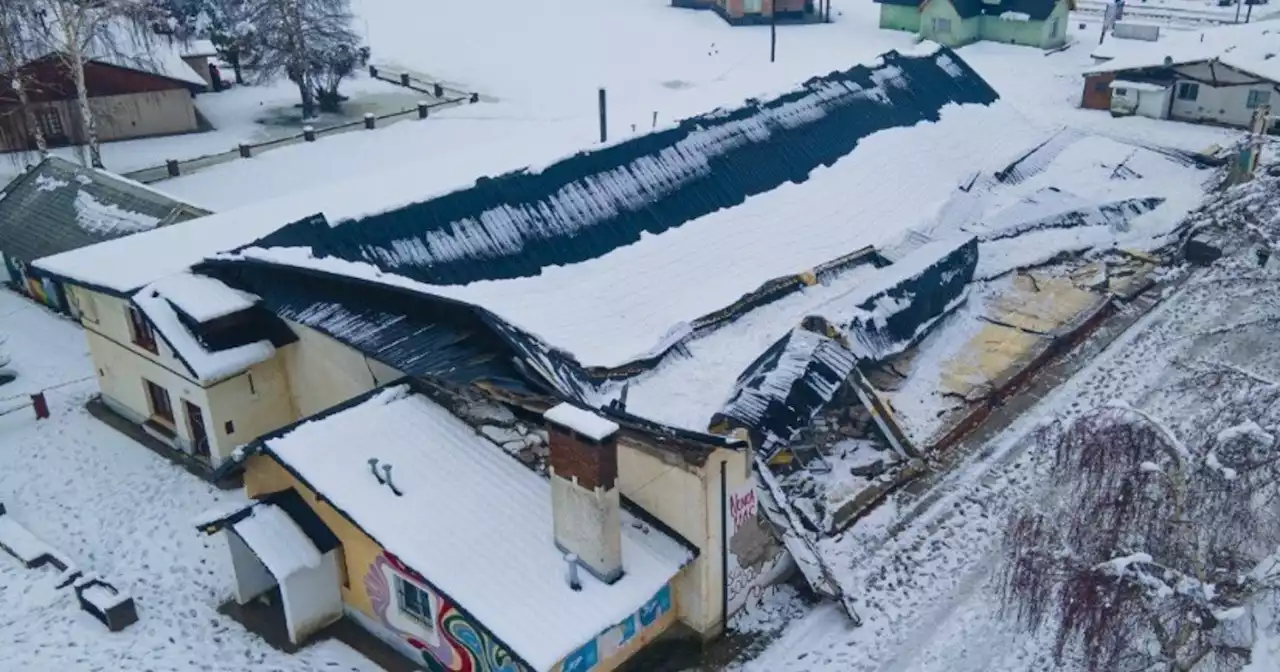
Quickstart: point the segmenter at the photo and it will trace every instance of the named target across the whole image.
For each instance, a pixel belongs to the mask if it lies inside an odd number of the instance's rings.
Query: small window
[[[1051,21],[1050,25],[1049,38],[1055,38],[1058,36],[1060,27],[1060,18],[1055,18]]]
[[[1099,93],[1105,92],[1109,89],[1110,85],[1109,81],[1103,80],[1099,80],[1094,82],[1093,87],[1094,92]]]
[[[57,108],[49,107],[38,109],[35,114],[37,122],[46,138],[53,140],[60,140],[66,138],[66,134],[60,112]]]
[[[399,577],[396,577],[396,588],[399,607],[402,612],[430,630],[434,630],[433,612],[431,608],[431,602],[430,595],[425,591]]]
[[[1198,100],[1199,84],[1194,82],[1182,82],[1178,84],[1176,96],[1178,100],[1191,101]]]
[[[1252,90],[1248,92],[1247,105],[1248,109],[1252,109],[1267,105],[1270,103],[1270,91],[1262,90]]]
[[[256,397],[257,393],[255,383],[252,372],[247,372],[246,375],[249,392],[252,397]]]
[[[1128,90],[1124,88],[1115,88],[1114,91],[1115,95],[1119,97],[1128,97]]]
[[[73,289],[71,293],[74,297],[80,311],[82,319],[96,324],[98,321],[98,315],[95,301],[92,294]]]
[[[127,307],[132,341],[136,345],[153,353],[158,353],[154,332],[149,322],[136,306],[131,305]]]
[[[226,421],[224,424],[224,430],[227,435],[233,435],[235,431],[235,427],[233,421]]]
[[[161,421],[171,426],[174,425],[174,411],[167,389],[143,378],[143,382],[151,409],[152,419]]]
[[[932,18],[932,29],[935,34],[950,34],[951,30],[951,23],[950,19],[944,18]]]

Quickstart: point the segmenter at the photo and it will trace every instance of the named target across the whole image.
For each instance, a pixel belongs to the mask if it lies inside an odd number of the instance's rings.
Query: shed
[[[86,168],[52,155],[11,181],[0,194],[0,260],[12,285],[54,308],[75,314],[58,282],[29,274],[27,265],[38,259],[174,223],[209,215],[207,210],[185,203],[145,186],[101,170]]]

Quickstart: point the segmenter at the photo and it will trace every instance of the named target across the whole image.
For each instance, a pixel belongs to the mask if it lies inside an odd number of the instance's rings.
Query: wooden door
[[[184,410],[186,416],[194,454],[199,457],[208,459],[210,455],[210,449],[207,431],[203,416],[202,409],[188,401],[183,400]]]

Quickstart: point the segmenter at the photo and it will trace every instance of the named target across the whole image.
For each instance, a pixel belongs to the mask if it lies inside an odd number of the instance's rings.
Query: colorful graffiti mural
[[[473,623],[460,612],[457,607],[427,585],[424,577],[405,565],[394,555],[383,551],[371,565],[364,578],[364,584],[375,616],[383,626],[396,634],[421,655],[429,669],[444,672],[529,672],[521,663],[484,629]],[[433,624],[427,625],[401,612],[395,596],[395,582],[397,578],[409,582],[430,597]]]
[[[671,586],[665,586],[636,612],[569,655],[562,661],[561,672],[588,672],[596,667],[601,662],[610,660],[638,634],[646,630],[672,609]]]

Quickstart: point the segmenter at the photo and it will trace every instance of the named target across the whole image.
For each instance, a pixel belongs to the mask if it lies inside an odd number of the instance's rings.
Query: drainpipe
[[[721,603],[722,611],[723,627],[727,628],[729,615],[728,610],[729,599],[728,590],[729,586],[728,567],[728,547],[729,541],[726,537],[728,508],[727,495],[727,474],[726,470],[727,462],[722,460],[720,464],[720,496],[721,512],[720,516],[721,558],[722,586],[722,598]]]

